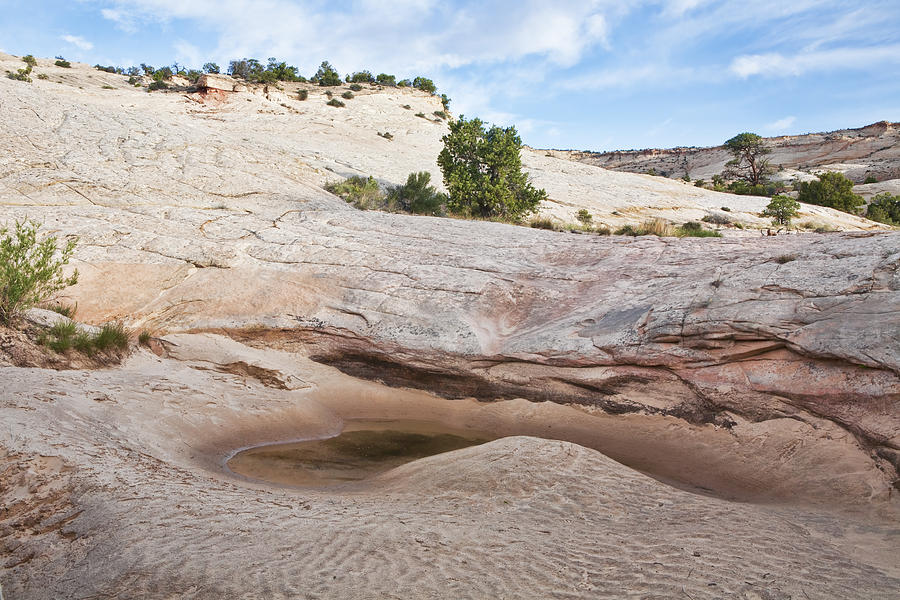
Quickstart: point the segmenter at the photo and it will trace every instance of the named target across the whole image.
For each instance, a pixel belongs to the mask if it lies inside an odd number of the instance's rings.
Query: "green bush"
[[[309,95],[309,94],[308,90],[302,89],[298,91],[298,100],[303,101],[307,100]]]
[[[29,75],[32,71],[32,67],[29,65],[25,67],[27,68],[19,69],[14,73],[7,70],[7,77],[10,79],[27,82],[33,82]]]
[[[394,204],[401,210],[415,214],[440,215],[443,211],[443,206],[448,198],[443,194],[439,193],[430,183],[431,174],[425,171],[410,174],[405,185],[393,187],[388,191],[387,198],[390,204]]]
[[[362,86],[356,83],[354,83],[349,86],[350,90],[354,92],[358,92],[362,90]]]
[[[712,224],[721,225],[726,225],[732,223],[731,219],[727,216],[722,214],[716,213],[711,213],[704,216],[701,221]]]
[[[49,79],[48,75],[47,75],[43,73],[37,75],[38,79],[43,80],[47,80]]]
[[[39,338],[39,342],[60,353],[65,352],[73,348],[78,351],[92,356],[98,351],[104,352],[115,350],[122,350],[128,347],[129,341],[129,333],[121,323],[105,323],[96,334],[92,334],[78,327],[74,321],[62,321],[53,325]]]
[[[143,329],[138,336],[138,341],[140,345],[144,346],[148,346],[151,339],[151,335],[149,331]]]
[[[54,64],[57,66],[65,68],[71,68],[71,63],[63,58],[62,56],[57,56]]]
[[[77,311],[77,303],[74,305],[67,305],[61,303],[53,304],[44,307],[66,317],[72,319],[75,315]]]
[[[449,192],[448,208],[458,214],[483,218],[498,218],[516,221],[535,211],[547,195],[543,189],[536,189],[529,183],[527,175],[522,171],[520,151],[522,142],[514,127],[502,128],[494,126],[486,130],[480,119],[466,120],[463,116],[449,124],[450,132],[442,138],[444,146],[438,157],[438,164],[442,172],[445,186]]]
[[[61,321],[56,323],[48,329],[45,336],[40,340],[56,352],[64,352],[72,348],[75,343],[78,332],[76,324],[72,321]]]
[[[853,214],[857,212],[858,208],[864,204],[862,197],[853,193],[853,182],[840,173],[836,172],[827,172],[817,176],[819,181],[799,182],[797,186],[798,194],[797,198],[799,202],[829,207]]]
[[[367,70],[362,70],[364,71],[355,72],[347,76],[347,82],[357,85],[360,83],[374,83],[377,79]]]
[[[593,218],[589,211],[583,208],[576,213],[576,218],[584,227],[588,227],[591,225]]]
[[[867,176],[863,182],[864,184],[868,184],[877,183],[878,181],[877,177],[871,176]]]
[[[27,66],[33,67],[37,66],[37,62],[34,56],[29,54],[22,57],[23,62],[25,62]]]
[[[326,104],[330,106],[337,107],[345,107],[344,103],[334,98],[330,99]]]
[[[615,231],[613,235],[617,235],[636,236],[641,235],[640,231],[631,225],[624,225]]]
[[[547,217],[536,217],[531,219],[528,223],[529,226],[533,228],[548,230],[554,230],[556,229],[553,222],[551,218]]]
[[[340,197],[357,208],[364,210],[375,209],[381,209],[385,207],[385,195],[373,177],[352,176],[341,182],[326,185],[324,189]]]
[[[342,84],[341,78],[337,72],[328,61],[323,61],[320,66],[315,75],[313,76],[312,81],[320,86],[338,86]]]
[[[129,341],[129,334],[122,323],[117,322],[104,324],[94,338],[93,344],[98,350],[102,351],[127,348]]]
[[[434,111],[433,115],[437,117],[440,119],[448,119],[449,115],[444,111]]]
[[[704,229],[699,222],[691,221],[693,222],[687,222],[675,229],[675,235],[679,237],[698,237],[702,238],[713,237],[722,237],[721,232]]]
[[[784,195],[775,195],[766,207],[761,214],[764,216],[768,216],[772,217],[772,223],[776,226],[789,226],[792,218],[796,217],[800,208],[800,204],[792,198]]]
[[[412,83],[412,87],[425,91],[431,94],[435,93],[437,88],[436,87],[432,80],[424,77],[416,77]]]
[[[77,270],[69,277],[64,276],[63,267],[70,261],[77,240],[71,239],[61,249],[57,248],[57,238],[51,235],[38,242],[37,233],[40,226],[28,221],[16,223],[14,232],[10,233],[6,227],[0,229],[0,323],[8,325],[21,313],[31,307],[47,300],[60,290],[77,283],[78,274]]]
[[[163,89],[168,89],[169,86],[163,81],[152,81],[148,86],[148,91],[160,90]]]
[[[886,192],[877,195],[873,197],[866,211],[866,218],[890,225],[900,225],[900,195],[892,195]]]
[[[388,140],[392,140],[394,136],[391,133],[387,132],[382,133],[380,132],[376,134]]]
[[[354,94],[350,91],[344,91],[346,92],[342,93],[341,97],[345,99],[352,99],[354,98]]]
[[[397,85],[395,76],[383,73],[381,73],[376,76],[375,81],[380,85],[388,87],[393,87]]]

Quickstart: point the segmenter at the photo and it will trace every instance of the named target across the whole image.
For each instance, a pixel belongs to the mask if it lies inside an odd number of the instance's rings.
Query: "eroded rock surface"
[[[457,597],[621,597],[621,591],[660,597],[894,597],[900,586],[891,556],[896,556],[896,529],[879,519],[868,525],[807,512],[724,501],[791,502],[894,514],[900,436],[900,234],[872,232],[721,239],[632,238],[573,235],[499,224],[357,211],[321,189],[328,178],[361,173],[398,183],[411,171],[430,170],[445,124],[413,115],[439,102],[409,90],[360,93],[341,114],[312,93],[306,103],[260,89],[207,98],[185,93],[140,93],[108,73],[58,69],[38,61],[51,78],[33,84],[0,80],[0,222],[31,217],[59,236],[78,236],[79,284],[65,292],[83,321],[117,320],[154,333],[157,356],[141,349],[123,365],[103,370],[25,368],[19,357],[0,365],[4,503],[19,502],[18,490],[46,490],[48,510],[21,524],[26,512],[0,515],[11,557],[0,565],[0,581],[12,597],[167,596],[441,597],[451,588]],[[303,493],[237,480],[222,468],[228,453],[244,446],[339,432],[343,418],[390,409],[402,413],[414,406],[445,414],[447,419],[482,419],[508,434],[553,438],[563,422],[569,439],[658,477],[652,480],[583,447],[520,436],[409,465],[354,493]],[[574,212],[593,186],[603,210],[644,218],[641,206],[696,215],[722,203],[722,195],[530,153],[525,161],[564,211]],[[675,489],[662,481],[719,495],[715,500]],[[19,339],[3,334],[0,348]]]

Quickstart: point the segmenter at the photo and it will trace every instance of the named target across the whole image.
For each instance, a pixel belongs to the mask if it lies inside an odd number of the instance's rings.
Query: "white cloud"
[[[889,46],[854,48],[838,48],[829,50],[806,52],[788,56],[777,53],[758,54],[738,56],[732,62],[728,70],[739,77],[746,78],[757,75],[775,77],[796,76],[815,71],[829,71],[847,69],[866,69],[878,64],[889,63],[900,63],[900,45],[889,45]]]
[[[81,50],[86,51],[90,50],[94,47],[93,43],[86,40],[81,36],[67,35],[63,35],[59,37],[64,41],[75,46]]]
[[[786,117],[765,125],[764,128],[766,131],[773,132],[783,132],[789,128],[794,124],[796,120],[796,116],[788,116]]]
[[[401,0],[388,3],[381,0],[362,0],[352,3],[334,3],[335,8],[325,8],[319,3],[282,0],[112,0],[111,6],[101,9],[103,17],[116,23],[120,28],[133,29],[141,22],[165,23],[175,19],[193,20],[212,33],[217,58],[248,56],[311,57],[300,68],[307,71],[326,57],[341,71],[374,65],[396,71],[433,71],[443,67],[454,68],[474,64],[491,64],[531,57],[540,57],[563,67],[575,65],[589,49],[606,44],[609,29],[602,10],[595,8],[595,2],[560,0],[552,4],[539,0],[464,0],[461,4],[451,5],[433,0]]]
[[[183,40],[179,40],[173,45],[176,52],[176,61],[182,64],[195,67],[199,66],[206,62],[203,53],[195,45]]]
[[[133,33],[137,31],[134,17],[123,10],[105,8],[100,11],[103,18],[114,22],[122,30],[129,33]]]

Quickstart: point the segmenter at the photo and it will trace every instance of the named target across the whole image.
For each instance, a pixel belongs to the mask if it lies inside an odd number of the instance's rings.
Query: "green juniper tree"
[[[449,123],[450,133],[443,137],[444,147],[437,160],[449,195],[447,206],[453,212],[468,216],[517,220],[534,211],[546,197],[546,191],[535,189],[528,181],[527,175],[522,171],[520,152],[522,142],[514,127],[502,128],[495,125],[486,130],[482,121],[478,118],[467,120],[462,116],[456,121]]]

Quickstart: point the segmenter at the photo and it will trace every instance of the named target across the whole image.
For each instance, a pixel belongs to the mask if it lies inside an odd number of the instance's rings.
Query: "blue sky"
[[[428,75],[451,99],[454,113],[517,126],[525,142],[533,146],[601,150],[719,144],[740,131],[782,135],[860,126],[881,120],[900,121],[900,0],[707,0],[557,1],[315,0],[1,0],[0,47],[4,52],[128,66],[146,62],[158,67],[175,61],[195,68],[210,60],[224,66],[232,58],[274,56],[298,66],[307,77],[326,58],[342,73],[364,69],[403,76]]]

